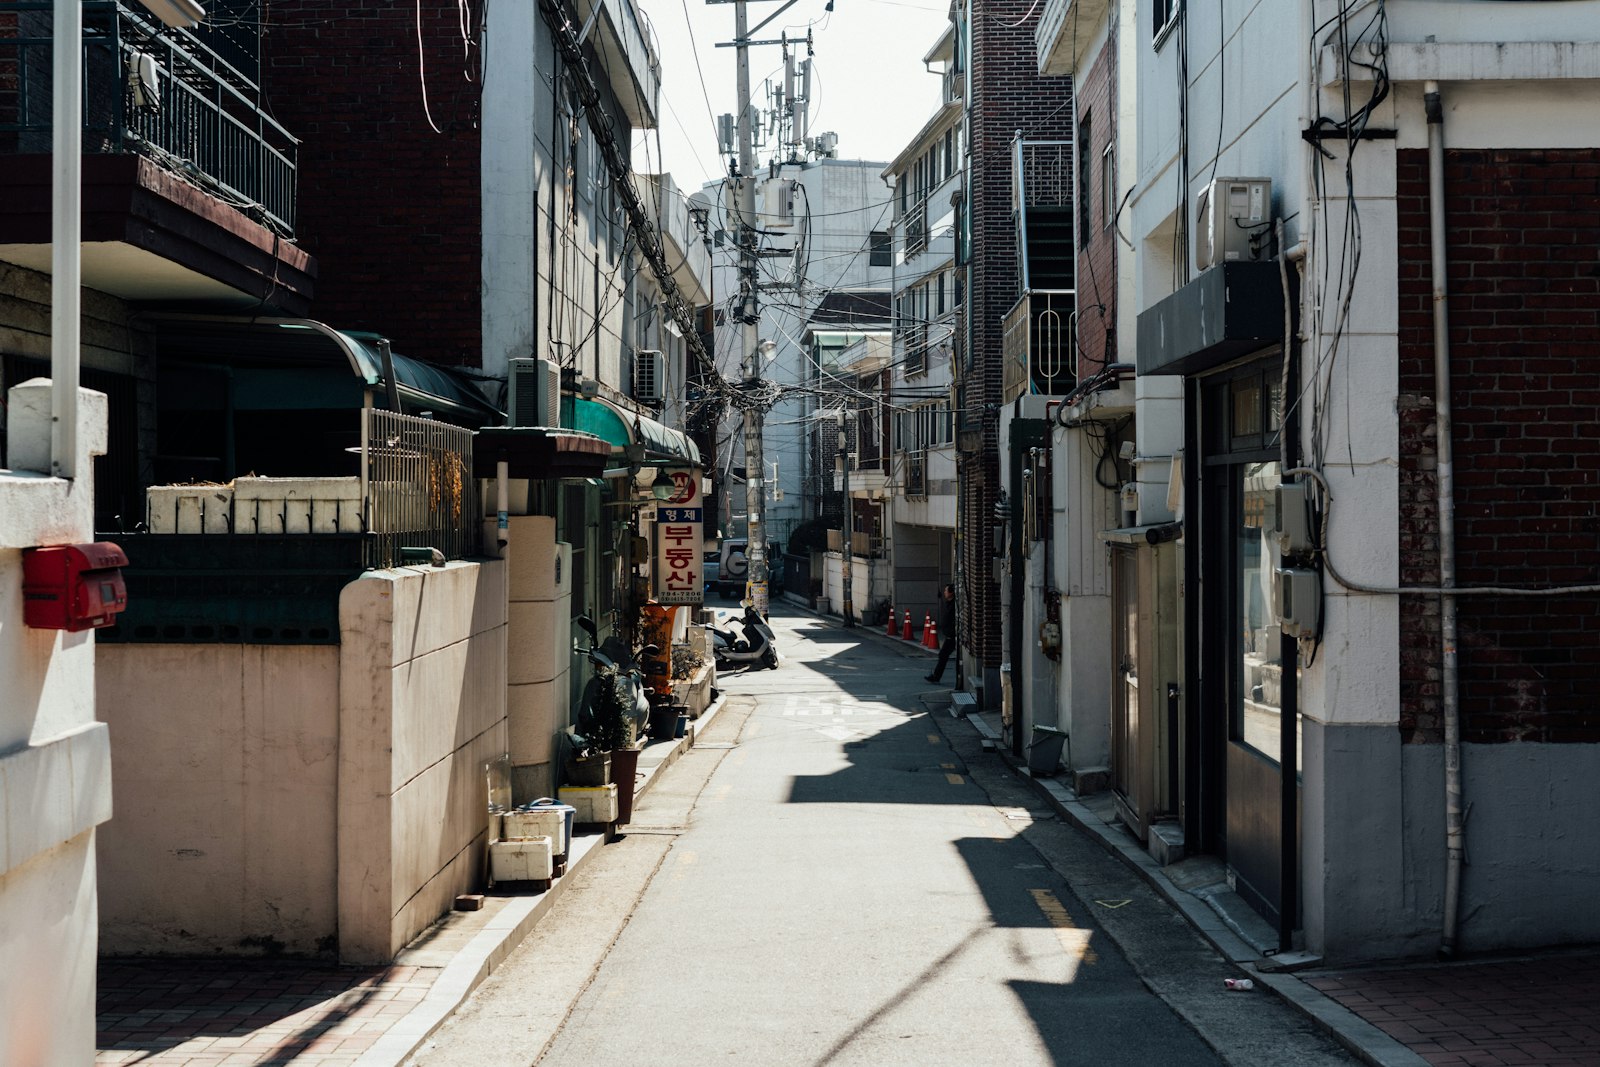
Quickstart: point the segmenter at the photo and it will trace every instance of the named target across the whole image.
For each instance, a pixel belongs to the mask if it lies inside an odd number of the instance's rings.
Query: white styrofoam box
[[[567,852],[566,829],[567,815],[564,807],[529,807],[504,814],[505,839],[549,837],[555,854],[561,855]]]
[[[506,839],[491,844],[491,876],[496,882],[507,881],[547,881],[553,877],[554,869],[552,842],[548,837]]]
[[[239,533],[360,533],[362,527],[361,514],[360,479],[355,477],[279,478],[267,477],[243,477],[235,480],[235,520]]]
[[[147,491],[147,522],[150,532],[164,534],[227,533],[231,530],[234,497],[234,487],[221,485],[172,485],[150,487]]]
[[[610,823],[615,822],[618,816],[617,785],[613,783],[604,786],[590,787],[564,787],[559,790],[559,800],[563,803],[573,806],[575,810],[575,822],[581,824]]]

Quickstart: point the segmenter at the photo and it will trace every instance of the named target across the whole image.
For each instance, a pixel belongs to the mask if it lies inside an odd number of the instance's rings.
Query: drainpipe
[[[82,133],[82,4],[77,0],[55,0],[53,14],[52,222],[51,345],[51,475],[67,479],[74,479],[77,450],[81,306],[81,159]]]
[[[1448,959],[1456,954],[1461,871],[1464,855],[1464,817],[1458,678],[1456,585],[1450,357],[1447,302],[1448,294],[1445,236],[1443,116],[1438,82],[1426,81],[1424,95],[1428,137],[1430,227],[1433,295],[1438,532],[1441,595],[1442,687],[1447,858],[1440,955]]]

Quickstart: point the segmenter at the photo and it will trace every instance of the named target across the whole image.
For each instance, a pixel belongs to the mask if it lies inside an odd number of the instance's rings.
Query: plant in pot
[[[610,770],[613,752],[631,748],[634,741],[634,722],[631,709],[632,694],[627,677],[611,672],[598,672],[587,685],[572,741],[573,758],[567,769],[570,784],[603,785],[611,780]]]

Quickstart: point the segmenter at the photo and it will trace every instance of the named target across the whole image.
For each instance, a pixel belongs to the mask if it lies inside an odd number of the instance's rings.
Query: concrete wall
[[[80,389],[78,477],[70,482],[40,474],[49,467],[49,385],[38,379],[8,390],[7,458],[13,469],[0,469],[0,703],[0,976],[0,1062],[23,1064],[86,1064],[94,1060],[96,931],[95,828],[111,816],[111,767],[109,733],[95,720],[95,646],[92,633],[69,634],[23,626],[22,550],[39,545],[92,540],[92,456],[105,454],[106,408],[104,395]]]
[[[99,650],[98,709],[118,740],[113,759],[119,813],[101,833],[101,949],[105,954],[330,953],[337,945],[337,857],[339,647],[331,646],[109,644]]]
[[[345,588],[341,598],[338,911],[341,961],[384,962],[450,907],[453,897],[477,885],[482,874],[487,831],[484,765],[506,753],[506,564],[497,560],[368,573]]]
[[[109,953],[339,954],[346,962],[384,962],[447,909],[454,896],[479,884],[487,824],[484,765],[506,752],[506,566],[498,561],[370,573],[347,586],[341,598],[341,646],[183,645],[111,645],[103,649],[99,691],[103,716],[121,742],[116,759],[119,813],[101,842],[104,950]]]
[[[1307,941],[1334,962],[1430,956],[1439,949],[1445,860],[1442,748],[1430,745],[1401,745],[1392,726],[1326,725],[1307,719],[1303,731],[1305,764],[1321,773],[1305,776],[1303,799],[1305,920]],[[1591,745],[1529,744],[1463,746],[1464,791],[1474,807],[1467,828],[1469,859],[1462,881],[1460,949],[1467,953],[1600,941],[1600,916],[1589,906],[1598,877],[1594,856],[1600,855],[1600,795],[1592,785],[1600,774],[1600,750]]]

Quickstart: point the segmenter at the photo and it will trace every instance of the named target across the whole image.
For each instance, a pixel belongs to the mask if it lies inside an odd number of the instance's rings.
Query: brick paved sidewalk
[[[423,997],[436,976],[434,967],[345,968],[332,964],[211,959],[129,960],[102,960],[99,971],[97,1064],[221,1065],[294,1063],[306,1067],[331,1067],[351,1064]]]
[[[1576,1067],[1600,1064],[1600,952],[1510,960],[1476,962],[1305,975],[1307,983],[1390,1035],[1433,1065],[1538,1065],[1542,1067]]]

